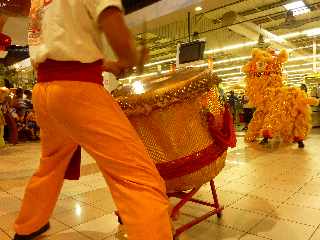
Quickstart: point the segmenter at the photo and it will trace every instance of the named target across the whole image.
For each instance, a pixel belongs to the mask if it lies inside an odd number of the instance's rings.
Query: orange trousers
[[[37,120],[41,129],[41,148],[42,154],[39,168],[33,176],[27,186],[20,213],[15,223],[15,229],[18,234],[29,234],[37,230],[48,222],[54,208],[63,184],[65,171],[72,155],[78,145],[85,149],[96,161],[106,180],[127,231],[129,240],[172,240],[172,234],[169,213],[169,204],[166,194],[165,185],[154,164],[148,155],[142,142],[122,110],[103,87],[93,83],[64,81],[57,81],[48,83],[40,83],[35,86],[33,92],[33,99]]]

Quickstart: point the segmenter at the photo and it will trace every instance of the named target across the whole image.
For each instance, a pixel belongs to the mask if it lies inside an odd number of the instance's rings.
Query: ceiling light
[[[312,71],[312,69],[310,68],[303,68],[305,69],[300,69],[294,70],[286,71],[287,73],[296,72],[305,72]]]
[[[292,2],[284,5],[284,9],[285,7],[288,11],[292,11],[294,16],[300,15],[303,14],[310,12],[310,8],[306,6],[307,5],[303,2],[305,1],[294,1],[296,2]]]
[[[305,3],[302,1],[294,1],[296,2],[292,2],[284,5],[284,7],[288,10],[294,10],[302,7],[306,7]]]
[[[195,68],[199,68],[206,67],[210,64],[206,63],[202,63],[204,64],[191,65],[190,67]]]
[[[228,71],[238,69],[240,69],[244,66],[232,66],[234,67],[222,68],[213,70],[213,72]]]
[[[311,11],[310,8],[306,7],[302,7],[302,8],[297,9],[293,11],[293,15],[296,16],[308,13]]]
[[[239,81],[235,81],[236,80],[240,80],[244,78],[242,77],[231,77],[229,78],[223,78],[223,81],[227,81],[228,79],[228,82],[237,82]],[[235,80],[234,81],[230,81],[230,80]]]
[[[287,76],[291,77],[298,76],[303,77],[307,74],[291,74]]]
[[[316,54],[318,55],[310,55],[302,56],[291,58],[288,60],[288,62],[297,61],[308,59],[313,58],[319,58],[320,56],[320,54]]]
[[[315,28],[313,29],[305,30],[303,33],[310,37],[320,35],[320,28]]]
[[[227,46],[222,48],[214,49],[205,51],[205,54],[210,54],[220,52],[231,50],[238,49],[243,47],[247,47],[256,45],[259,42],[255,41],[251,41],[253,42],[248,42],[232,45]]]
[[[214,61],[214,64],[220,64],[236,61],[240,61],[247,60],[251,58],[251,56],[244,56],[242,57],[237,57],[224,60]]]
[[[197,11],[198,12],[203,10],[204,9],[200,6],[196,6],[198,7],[195,7],[195,11]]]
[[[176,58],[170,58],[172,59],[167,59],[155,62],[149,63],[144,65],[144,67],[148,67],[164,63],[172,62],[176,61]]]
[[[286,68],[293,68],[298,67],[311,65],[315,64],[319,64],[320,62],[310,62],[308,63],[299,64],[291,65],[286,66]]]
[[[243,73],[239,72],[236,73],[230,73],[218,75],[218,77],[222,77],[231,76],[241,75],[242,77]]]

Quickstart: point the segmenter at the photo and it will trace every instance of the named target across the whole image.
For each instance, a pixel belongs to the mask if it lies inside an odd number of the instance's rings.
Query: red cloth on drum
[[[236,138],[235,129],[233,125],[232,115],[229,109],[228,105],[225,105],[225,109],[223,117],[224,120],[224,124],[222,129],[220,130],[216,128],[214,123],[215,119],[214,120],[214,115],[210,113],[208,113],[208,125],[210,134],[217,144],[223,148],[234,147],[236,146]]]
[[[156,166],[162,178],[166,180],[184,176],[192,173],[199,170],[208,165],[214,161],[222,155],[226,150],[215,144],[211,144],[206,148],[200,151],[190,155],[171,161],[157,164]]]
[[[229,110],[228,106],[225,106],[224,117],[223,115],[224,123],[223,128],[220,130],[216,128],[214,122],[215,120],[213,114],[208,113],[208,128],[211,135],[215,142],[206,148],[202,150],[181,158],[172,161],[156,164],[157,168],[161,176],[166,180],[184,176],[185,175],[190,174],[197,171],[215,161],[230,147],[236,147],[236,137],[231,114]]]

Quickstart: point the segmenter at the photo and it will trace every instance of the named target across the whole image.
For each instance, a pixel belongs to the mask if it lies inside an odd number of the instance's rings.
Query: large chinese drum
[[[219,80],[217,76],[208,70],[198,69],[191,69],[172,73],[159,77],[142,80],[145,90],[144,94],[135,94],[127,92],[116,91],[114,95],[143,141],[151,157],[154,161],[161,175],[165,179],[168,193],[188,190],[198,187],[212,180],[224,167],[228,147],[234,145],[234,135],[230,115],[219,96],[218,84]]]

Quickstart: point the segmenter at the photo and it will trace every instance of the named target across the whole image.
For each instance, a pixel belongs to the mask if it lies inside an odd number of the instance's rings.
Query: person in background
[[[25,127],[27,134],[29,140],[39,140],[39,134],[38,134],[40,129],[39,128],[36,121],[34,110],[33,109],[29,112],[26,112],[25,119]]]
[[[14,95],[12,99],[12,103],[13,101],[12,105],[19,104],[16,102],[18,102],[23,99],[23,89],[19,88],[17,88]]]
[[[315,96],[313,97],[320,98],[320,85],[319,83],[317,87],[315,87]]]
[[[306,93],[308,93],[308,89],[306,84],[301,84],[300,87],[300,89]]]
[[[5,146],[4,133],[4,128],[6,124],[4,115],[1,105],[0,108],[0,148],[4,147]]]
[[[31,111],[33,109],[32,98],[32,92],[29,90],[24,90],[25,99],[24,100],[24,105],[26,109],[26,111]]]
[[[25,113],[26,109],[25,100],[24,102],[23,93],[24,93],[23,89],[17,87],[16,92],[12,100],[12,108],[14,108],[15,113],[18,114],[19,117],[23,117]]]
[[[2,107],[6,123],[5,128],[5,132],[4,137],[5,135],[5,140],[14,145],[17,144],[18,140],[18,135],[17,126],[13,114],[14,116],[14,110],[11,106],[11,98],[8,94],[5,101],[2,105]]]
[[[41,155],[40,166],[27,185],[20,212],[14,226],[16,233],[13,240],[31,240],[48,230],[50,226],[49,221],[69,169],[81,161],[73,156],[81,146],[95,159],[108,185],[130,240],[173,240],[169,211],[169,203],[166,193],[165,183],[161,177],[141,140],[120,107],[103,87],[102,71],[110,72],[117,76],[121,76],[145,60],[146,50],[138,52],[133,37],[125,23],[121,0],[49,0],[43,1],[33,0],[30,9],[29,46],[31,63],[37,70],[37,83],[33,90],[33,103],[37,120],[41,130]],[[112,62],[104,57],[101,38],[103,33],[116,55],[118,60]]]
[[[25,119],[25,115],[17,114],[13,114],[16,124],[18,133],[18,139],[19,141],[23,141],[27,140],[26,124]]]
[[[220,86],[218,86],[219,96],[220,100],[224,102],[226,101],[226,98],[225,93],[222,87]]]
[[[5,105],[6,98],[9,92],[9,90],[5,87],[1,87],[0,90],[0,148],[4,147],[5,146],[4,133],[4,128],[6,124],[5,118],[4,113],[5,115],[5,108],[4,103]]]
[[[10,89],[14,87],[14,86],[10,80],[6,79],[4,79],[4,84],[6,88]]]
[[[234,123],[237,123],[238,119],[238,114],[237,107],[239,103],[239,100],[235,94],[234,91],[230,91],[230,95],[228,99],[228,103],[230,107],[230,108],[233,118]]]
[[[248,126],[253,116],[253,109],[249,104],[249,100],[247,96],[245,95],[243,95],[242,100],[244,115],[244,124],[245,124],[243,129],[241,130],[245,131],[248,130]]]

